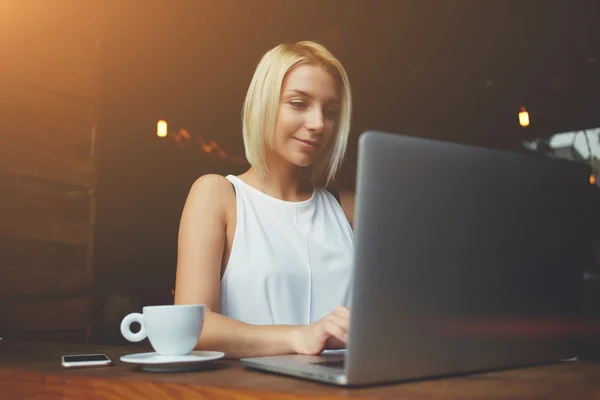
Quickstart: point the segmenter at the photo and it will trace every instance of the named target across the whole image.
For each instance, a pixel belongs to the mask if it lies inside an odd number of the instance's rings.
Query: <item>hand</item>
[[[310,325],[299,327],[292,332],[292,345],[295,352],[299,354],[312,355],[318,354],[326,349],[339,349],[345,347],[348,340],[349,318],[349,310],[345,307],[337,307],[335,310],[320,320]]]

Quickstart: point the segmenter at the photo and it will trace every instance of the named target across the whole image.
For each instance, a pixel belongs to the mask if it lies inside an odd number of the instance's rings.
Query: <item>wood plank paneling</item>
[[[38,214],[49,214],[66,219],[73,220],[87,220],[89,217],[89,210],[90,202],[89,195],[85,194],[51,193],[32,190],[3,190],[0,187],[1,204],[5,208],[17,211],[20,210],[31,210]]]
[[[21,111],[13,113],[4,113],[0,119],[0,138],[4,137],[8,140],[14,141],[16,139],[21,143],[29,146],[40,147],[51,151],[71,154],[84,157],[89,157],[91,152],[92,142],[91,132],[92,126],[86,122],[79,122],[67,117],[52,115],[38,115],[34,118],[24,118]]]
[[[25,272],[22,268],[0,268],[0,295],[4,296],[15,295],[31,295],[35,296],[44,295],[89,295],[91,288],[91,274],[85,269],[67,269],[59,267],[49,268],[40,267],[36,268],[27,268]]]
[[[95,43],[91,40],[88,47],[79,47],[59,46],[55,47],[53,59],[49,59],[47,53],[30,51],[5,60],[0,65],[0,72],[5,76],[12,72],[13,82],[24,87],[48,93],[68,93],[71,98],[88,102],[94,102],[98,95],[97,66]]]
[[[78,97],[70,93],[53,91],[44,88],[33,84],[26,84],[0,77],[0,84],[2,87],[4,99],[1,103],[7,113],[14,113],[22,118],[26,118],[37,117],[38,115],[55,116],[66,118],[92,125],[96,122],[97,112],[95,103]]]
[[[86,189],[75,190],[61,185],[52,185],[45,181],[4,174],[0,174],[0,203],[4,209],[10,212],[29,212],[36,215],[49,215],[71,221],[89,221],[91,197]]]
[[[103,2],[70,0],[32,0],[24,2],[15,1],[0,7],[0,52],[2,59],[0,66],[0,242],[0,334],[10,332],[25,340],[54,332],[77,332],[78,337],[88,338],[90,328],[93,232],[95,199],[94,139],[98,116],[100,75],[98,23]]]
[[[89,157],[83,157],[72,154],[49,150],[39,146],[33,146],[18,142],[7,142],[0,145],[0,171],[9,172],[15,174],[52,180],[69,184],[83,186],[89,188],[93,186],[93,160]]]
[[[42,215],[35,215],[31,213],[23,212],[16,212],[0,208],[0,236],[6,236],[24,239],[32,239],[71,244],[80,245],[87,245],[90,239],[91,224],[87,221],[70,221],[57,217]]]
[[[86,246],[61,243],[55,243],[36,240],[27,240],[10,237],[0,237],[0,269],[19,269],[23,275],[29,278],[37,279],[35,274],[30,273],[29,270],[49,269],[54,270],[66,270],[81,269],[85,265],[86,257]]]
[[[17,298],[0,298],[0,331],[53,330],[88,329],[90,322],[91,300],[89,296],[84,297],[64,299],[56,298],[29,298],[25,297]]]

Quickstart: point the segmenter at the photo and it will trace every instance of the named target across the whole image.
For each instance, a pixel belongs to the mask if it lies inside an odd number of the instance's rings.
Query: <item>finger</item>
[[[336,308],[335,308],[333,312],[331,314],[337,315],[341,317],[349,318],[350,314],[350,312],[348,308],[341,306]]]
[[[348,318],[343,316],[339,316],[335,314],[331,314],[327,316],[327,319],[343,329],[344,331],[348,331],[349,327],[349,320]]]
[[[333,336],[338,339],[345,343],[347,342],[347,332],[340,326],[336,324],[336,323],[329,319],[328,319],[324,321],[324,326],[325,332],[329,335]]]

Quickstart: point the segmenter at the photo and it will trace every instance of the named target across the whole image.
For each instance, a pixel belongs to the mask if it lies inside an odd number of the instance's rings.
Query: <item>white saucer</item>
[[[199,368],[201,364],[211,361],[219,359],[224,357],[224,353],[213,351],[194,351],[188,355],[182,356],[166,356],[160,355],[155,352],[141,353],[124,355],[119,359],[123,362],[137,365],[144,370],[154,372],[163,372],[186,371]]]

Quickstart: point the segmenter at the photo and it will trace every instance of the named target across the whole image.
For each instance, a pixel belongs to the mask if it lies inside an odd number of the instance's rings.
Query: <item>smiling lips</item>
[[[296,138],[293,138],[298,141],[302,148],[306,150],[313,151],[317,149],[319,145],[319,141],[304,140]]]

